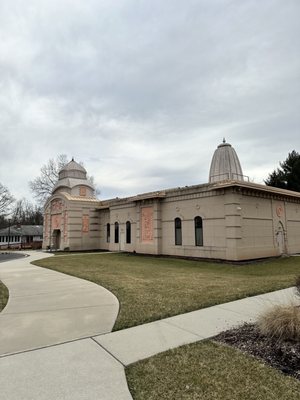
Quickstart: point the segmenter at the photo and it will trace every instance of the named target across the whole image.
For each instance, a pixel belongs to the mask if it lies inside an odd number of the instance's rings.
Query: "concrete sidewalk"
[[[49,256],[49,254],[38,252],[29,252],[29,257],[0,263],[0,280],[9,288],[9,302],[0,315],[0,378],[1,398],[8,400],[86,400],[96,399],[111,400],[131,400],[132,398],[128,389],[123,366],[90,337],[94,335],[110,332],[118,315],[119,303],[115,296],[103,287],[87,281],[35,266],[29,262]]]
[[[180,315],[131,328],[99,336],[93,337],[97,342],[125,366],[135,362],[152,356],[158,353],[186,344],[210,338],[218,334],[223,331],[247,322],[251,322],[255,321],[261,312],[276,304],[288,304],[299,301],[295,294],[295,288],[290,288],[239,300]]]
[[[9,288],[11,297],[7,306],[0,315],[0,342],[3,351],[0,357],[0,382],[1,394],[5,400],[131,400],[124,372],[124,366],[175,347],[209,338],[222,331],[243,323],[255,320],[260,312],[275,304],[286,304],[297,301],[294,288],[287,289],[219,305],[116,332],[110,333],[117,314],[118,304],[116,299],[105,289],[91,283],[56,272],[33,266],[29,262],[42,256],[50,256],[40,253],[32,253],[31,258],[24,260],[15,260],[0,265],[0,278]]]
[[[49,254],[40,252],[28,252],[29,257],[5,262],[0,264],[0,280],[9,288],[9,300],[7,305],[0,314],[0,356],[7,354],[44,347],[94,335],[110,332],[112,329],[119,310],[119,304],[117,298],[110,292],[104,288],[91,282],[29,264],[34,260],[49,257]]]

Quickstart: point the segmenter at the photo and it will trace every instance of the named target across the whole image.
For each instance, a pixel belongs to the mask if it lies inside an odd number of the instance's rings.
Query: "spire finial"
[[[72,157],[72,161],[74,161],[74,157]]]
[[[223,137],[223,143],[226,143],[225,137]]]

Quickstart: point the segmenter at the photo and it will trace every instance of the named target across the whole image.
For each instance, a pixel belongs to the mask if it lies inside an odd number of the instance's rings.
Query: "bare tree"
[[[12,210],[11,215],[12,225],[19,225],[17,224],[24,225],[28,224],[31,225],[43,225],[43,216],[41,208],[33,204],[26,199],[22,198],[16,202]]]
[[[68,160],[66,154],[58,155],[56,159],[50,159],[47,164],[42,166],[40,175],[33,180],[29,182],[30,189],[34,196],[37,201],[42,205],[46,202],[47,198],[51,195],[53,188],[56,183],[58,179],[58,174],[61,169],[67,164]]]
[[[10,193],[8,189],[0,183],[0,215],[3,216],[9,213],[9,209],[15,199],[14,198]]]
[[[65,154],[61,154],[55,159],[50,159],[47,164],[42,166],[40,176],[36,177],[34,180],[29,182],[30,189],[40,206],[44,205],[48,197],[50,197],[53,189],[58,180],[60,170],[69,162]],[[93,176],[87,176],[88,182],[94,187],[94,180]],[[100,190],[97,188],[95,191],[97,196],[100,194]],[[80,165],[84,166],[82,162],[79,162]]]

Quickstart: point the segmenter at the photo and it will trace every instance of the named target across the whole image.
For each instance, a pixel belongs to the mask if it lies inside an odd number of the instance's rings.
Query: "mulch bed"
[[[214,338],[214,340],[237,348],[244,352],[261,359],[266,364],[268,364],[286,374],[300,380],[300,342],[294,342],[288,341],[280,342],[275,339],[271,339],[261,335],[257,328],[254,324],[246,324],[238,328],[223,332]]]

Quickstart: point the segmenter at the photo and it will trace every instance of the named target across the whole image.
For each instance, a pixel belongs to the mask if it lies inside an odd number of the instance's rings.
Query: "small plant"
[[[270,309],[260,316],[257,323],[259,330],[262,335],[282,341],[300,341],[300,307],[293,305],[284,306],[280,305],[276,305]]]

